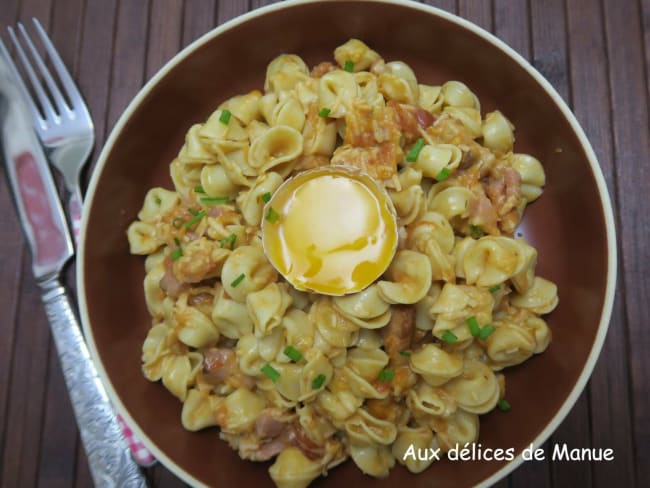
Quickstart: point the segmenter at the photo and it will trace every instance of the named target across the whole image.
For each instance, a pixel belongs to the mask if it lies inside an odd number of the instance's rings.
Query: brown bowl
[[[179,477],[194,485],[227,486],[271,486],[267,464],[244,461],[219,438],[217,428],[195,433],[185,431],[180,422],[181,404],[160,384],[148,382],[141,373],[141,346],[151,323],[143,296],[143,259],[129,254],[125,230],[139,210],[147,189],[155,185],[170,187],[169,164],[178,151],[191,124],[203,120],[225,98],[263,85],[266,64],[281,52],[298,53],[309,65],[332,58],[333,49],[353,36],[363,40],[388,60],[401,59],[411,66],[422,83],[437,84],[453,78],[467,83],[479,97],[485,112],[498,107],[516,125],[516,151],[536,155],[543,163],[548,180],[543,196],[528,209],[519,231],[539,250],[538,273],[558,284],[561,305],[547,318],[554,337],[547,351],[506,372],[508,397],[513,409],[506,414],[497,410],[481,417],[481,446],[521,449],[544,442],[573,406],[593,368],[605,336],[611,312],[616,270],[615,234],[610,201],[597,160],[585,136],[569,109],[545,79],[505,44],[474,25],[442,11],[414,3],[399,1],[341,1],[333,2],[284,2],[246,14],[212,31],[178,54],[143,88],[120,119],[101,154],[91,182],[84,214],[78,277],[81,315],[90,348],[113,403],[156,456]],[[352,462],[344,463],[315,484],[333,486],[466,486],[493,483],[522,463],[519,456],[513,462],[438,462],[417,476],[398,465],[381,481],[364,475]]]

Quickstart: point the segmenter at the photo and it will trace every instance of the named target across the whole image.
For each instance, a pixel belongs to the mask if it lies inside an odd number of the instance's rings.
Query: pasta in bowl
[[[99,157],[87,194],[77,264],[80,313],[90,351],[113,404],[140,439],[170,471],[192,486],[270,486],[269,468],[278,458],[252,463],[220,438],[221,427],[212,425],[215,411],[233,441],[241,440],[262,396],[264,411],[276,399],[290,415],[278,419],[293,435],[280,464],[300,468],[305,441],[298,426],[348,444],[343,452],[329,451],[317,459],[351,457],[313,482],[325,486],[396,486],[409,483],[442,486],[489,486],[520,465],[523,448],[541,445],[569,412],[593,370],[607,327],[615,286],[615,241],[609,202],[598,163],[578,123],[552,87],[510,48],[474,25],[425,5],[400,0],[316,2],[286,1],[253,12],[215,29],[177,55],[149,81],[119,119]],[[296,291],[267,258],[261,238],[250,240],[244,229],[266,219],[266,193],[277,196],[282,183],[313,169],[290,160],[297,140],[316,154],[332,145],[339,161],[325,153],[316,171],[362,158],[367,163],[406,156],[423,139],[415,162],[400,160],[394,169],[386,164],[359,171],[376,181],[390,197],[401,233],[387,272],[357,293],[321,296],[315,301]],[[477,225],[465,208],[473,194],[497,195],[499,175],[454,183],[469,163],[462,141],[429,140],[421,134],[392,146],[388,129],[382,152],[373,139],[343,142],[347,106],[336,103],[336,83],[350,74],[359,88],[383,85],[385,128],[400,105],[421,107],[435,118],[425,131],[431,139],[431,125],[443,117],[459,119],[464,135],[489,152],[507,154],[501,136],[492,138],[484,128],[496,121],[494,134],[509,134],[496,110],[516,127],[516,144],[507,166],[518,173],[521,198],[531,203],[513,236],[518,214],[508,212]],[[322,93],[326,104],[317,119],[329,132],[307,131],[310,113],[295,117],[296,101],[264,96],[290,89],[291,77],[282,76],[265,89],[266,67],[282,53],[295,53],[310,70],[326,59],[344,75],[331,75]],[[411,76],[399,63],[378,74],[358,60],[350,73],[332,57],[332,51],[350,39],[360,39],[388,63],[400,62],[409,67],[417,81],[417,101]],[[215,367],[237,358],[239,384],[232,391],[198,388],[208,356]],[[126,231],[140,212],[139,245],[158,247],[156,215],[178,212],[162,245],[145,260],[130,253]],[[415,325],[410,348],[392,364],[383,335],[397,320],[410,324],[415,309]],[[502,396],[501,374],[506,380],[505,398],[513,408],[479,413],[494,402],[494,381],[477,362],[492,370]],[[489,300],[500,301],[506,291],[511,307],[526,310],[521,316],[487,315]],[[380,399],[367,397],[387,383],[401,384],[407,368],[417,383]],[[364,474],[353,459],[393,464],[384,479]],[[418,412],[410,423],[389,416],[382,402],[399,397],[399,410]],[[441,458],[430,466],[409,454],[434,442]],[[262,133],[279,126],[283,145],[252,144]],[[461,315],[471,310],[480,331],[489,324],[487,340],[474,337]],[[474,456],[459,458],[451,446],[472,440],[480,432]],[[230,217],[196,239],[178,234],[199,232],[228,207]],[[174,300],[159,287],[168,267],[170,261],[177,280],[165,279],[165,287],[179,286]],[[323,219],[341,237],[344,209]],[[333,413],[330,419],[303,408],[325,402]],[[183,331],[169,336],[165,316],[183,324]],[[366,395],[330,394],[344,383]],[[321,374],[326,378],[314,395],[306,381]],[[555,282],[563,303],[547,317],[555,291]],[[268,363],[280,376],[275,383],[259,369]],[[315,465],[308,463],[295,484],[306,483]],[[360,448],[366,427],[374,440],[371,449]],[[365,133],[372,113],[349,132]],[[517,457],[471,457],[500,450]],[[301,354],[298,362],[283,353],[289,345]],[[320,424],[324,419],[340,433],[329,436]],[[264,330],[261,349],[241,360],[262,339],[255,330]],[[480,124],[469,108],[480,100]],[[441,338],[447,329],[457,337],[453,345]],[[224,414],[244,403],[238,419]],[[223,104],[237,96],[240,112]],[[185,230],[193,216],[189,210],[206,213]],[[450,175],[438,182],[442,160]],[[231,113],[228,125],[219,121],[225,108]],[[195,159],[192,164],[169,164],[184,157]],[[150,381],[142,374],[143,352],[147,374],[161,381]],[[468,374],[454,375],[460,359]],[[219,355],[202,345],[215,340]],[[428,374],[437,357],[442,370]],[[205,145],[203,137],[228,144]],[[273,343],[281,330],[286,344]],[[391,95],[408,97],[389,105]],[[396,457],[408,453],[405,467]],[[320,329],[306,328],[316,318]],[[553,341],[544,349],[550,327]],[[226,204],[199,198],[228,199]],[[334,340],[329,356],[322,349]]]
[[[332,61],[320,61],[311,68],[296,54],[281,54],[267,65],[264,91],[254,90],[224,100],[204,122],[192,125],[170,167],[174,189],[150,188],[136,220],[127,231],[131,253],[145,256],[144,298],[153,322],[142,347],[142,371],[149,381],[160,381],[182,404],[181,423],[190,432],[214,426],[242,459],[273,462],[268,471],[277,487],[304,486],[350,457],[363,473],[383,479],[397,462],[415,474],[425,470],[435,461],[412,454],[430,449],[443,453],[479,440],[479,416],[496,408],[507,412],[506,370],[547,349],[552,333],[543,317],[558,305],[557,285],[537,274],[537,249],[514,234],[528,204],[540,197],[545,181],[543,165],[532,155],[514,152],[515,127],[501,111],[482,112],[479,99],[465,83],[453,79],[436,86],[419,83],[413,68],[401,60],[387,60],[359,39],[351,39],[334,49]],[[397,249],[385,273],[363,289],[325,295],[292,285],[271,263],[261,241],[290,217],[274,208],[274,194],[289,177],[341,166],[355,169],[384,189],[395,211],[390,216],[398,231]],[[358,239],[358,226],[339,225],[332,231],[347,254]],[[327,218],[339,204],[335,199],[311,198],[311,216]],[[346,200],[351,215],[359,202]],[[316,239],[333,239],[326,229]]]

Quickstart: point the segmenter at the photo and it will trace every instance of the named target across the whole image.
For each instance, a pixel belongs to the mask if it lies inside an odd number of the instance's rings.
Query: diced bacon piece
[[[236,366],[236,358],[235,351],[231,349],[210,348],[204,353],[204,362],[203,366],[204,378],[209,381],[218,383],[223,382],[230,376],[232,375],[234,367]]]
[[[309,459],[320,459],[324,454],[324,446],[319,445],[309,438],[300,424],[294,423],[289,433],[289,439],[290,443],[301,450]]]
[[[390,180],[397,172],[397,165],[403,158],[403,152],[399,146],[392,143],[385,143],[378,146],[368,147],[353,147],[348,145],[339,147],[335,152],[332,158],[332,164],[344,164],[356,167],[366,172],[370,176],[379,180]]]
[[[412,142],[421,137],[420,129],[426,129],[432,125],[436,118],[431,113],[424,109],[415,105],[397,103],[391,100],[388,105],[394,109],[398,117],[401,132],[405,138],[406,143]]]
[[[331,71],[332,71],[338,68],[332,62],[321,62],[312,68],[311,72],[311,76],[315,78],[319,78]]]
[[[188,289],[189,285],[178,280],[174,274],[173,269],[171,264],[171,260],[165,260],[165,272],[159,283],[160,288],[169,296],[172,298],[178,298],[182,292]]]
[[[274,438],[279,436],[287,428],[287,423],[281,419],[282,412],[275,408],[270,408],[262,411],[256,420],[255,427],[256,434],[261,438]]]
[[[385,349],[392,363],[397,364],[405,362],[406,358],[399,353],[410,348],[415,328],[415,308],[411,306],[396,306],[392,307],[392,313],[390,321],[384,330],[384,343]]]
[[[510,167],[500,164],[498,164],[486,179],[484,186],[487,195],[493,204],[498,216],[502,217],[518,206],[521,201],[521,179],[518,173]]]
[[[469,220],[471,224],[481,228],[481,230],[491,235],[501,235],[497,224],[498,216],[496,211],[491,201],[484,195],[480,195],[471,201],[469,208]]]

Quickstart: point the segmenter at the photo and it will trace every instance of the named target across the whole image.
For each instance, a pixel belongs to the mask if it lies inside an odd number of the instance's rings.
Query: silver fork
[[[79,181],[81,171],[94,145],[94,129],[91,117],[79,91],[55,48],[37,19],[31,18],[37,33],[63,89],[62,93],[22,24],[17,24],[18,35],[12,27],[7,27],[12,42],[38,101],[38,105],[29,92],[28,88],[0,38],[0,63],[3,58],[14,74],[14,83],[21,92],[31,114],[32,125],[47,155],[48,160],[63,176],[69,196],[68,208],[75,244],[77,240],[81,221],[82,198]],[[140,445],[135,445],[136,439],[124,431],[132,455],[140,466],[151,466],[152,455]],[[49,91],[48,95],[28,57],[22,44],[24,44],[46,84]]]
[[[50,161],[62,175],[69,195],[68,210],[76,241],[80,221],[82,200],[80,185],[80,177],[81,171],[94,145],[95,138],[93,122],[85,103],[73,80],[55,48],[37,19],[33,18],[34,27],[54,69],[64,93],[60,89],[21,22],[16,25],[22,42],[12,27],[8,27],[9,35],[38,101],[38,106],[25,84],[19,77],[21,86],[32,113],[35,129]],[[48,95],[22,45],[26,46],[49,91]]]

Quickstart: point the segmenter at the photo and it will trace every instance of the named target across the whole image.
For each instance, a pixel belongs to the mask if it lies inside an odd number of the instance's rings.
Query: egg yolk
[[[269,259],[279,272],[297,289],[332,295],[341,295],[362,290],[382,275],[392,260],[397,244],[395,213],[389,198],[369,176],[358,174],[344,168],[338,169],[329,168],[304,173],[284,183],[276,192],[266,206],[262,232],[264,248]]]

